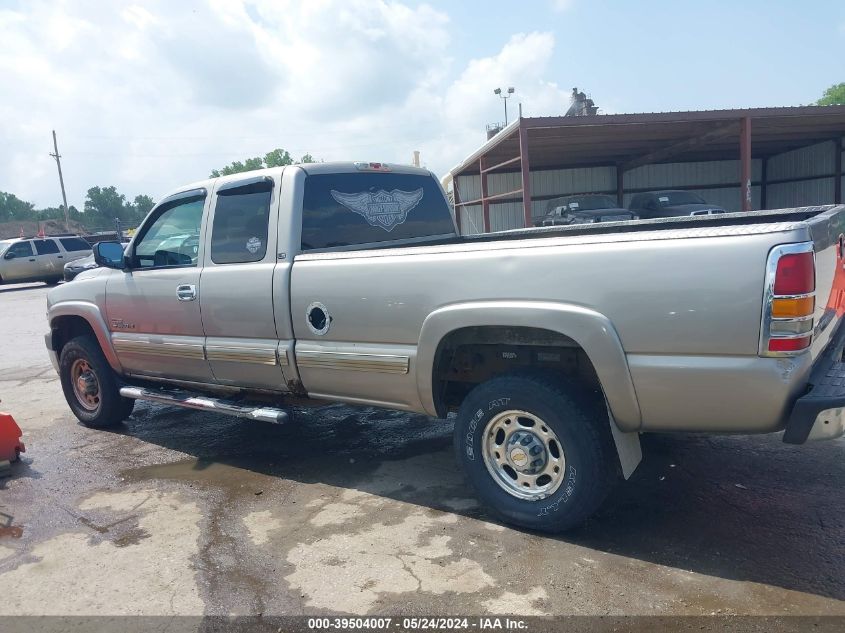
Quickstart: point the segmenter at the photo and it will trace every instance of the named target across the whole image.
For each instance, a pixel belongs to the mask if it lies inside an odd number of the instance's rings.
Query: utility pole
[[[49,154],[56,160],[58,172],[63,200],[63,207],[66,231],[70,234],[69,212],[62,172],[60,159],[61,157],[58,151],[56,133],[54,129],[52,133],[54,144],[54,153]]]

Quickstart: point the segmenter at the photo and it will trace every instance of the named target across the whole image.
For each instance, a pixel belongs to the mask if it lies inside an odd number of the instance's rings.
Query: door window
[[[47,255],[52,254],[59,253],[59,248],[55,241],[51,239],[45,239],[41,240],[34,240],[34,244],[38,255]]]
[[[200,229],[204,203],[204,196],[180,200],[163,205],[153,212],[152,221],[142,228],[143,232],[134,246],[133,267],[137,268],[186,267],[197,265]]]
[[[33,255],[33,251],[32,246],[30,241],[25,241],[21,242],[17,242],[13,244],[7,249],[6,253],[13,253],[17,257],[28,257]]]
[[[273,180],[268,178],[257,181],[251,181],[240,186],[234,183],[218,190],[211,241],[211,259],[216,264],[243,263],[261,261],[265,256],[267,248],[268,227],[273,186]]]
[[[84,251],[91,250],[91,246],[84,240],[80,238],[60,238],[59,240],[66,251],[72,252],[75,251]]]

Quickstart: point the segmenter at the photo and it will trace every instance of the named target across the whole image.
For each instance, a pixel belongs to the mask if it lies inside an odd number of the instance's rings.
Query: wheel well
[[[435,357],[432,384],[438,415],[444,416],[449,411],[456,410],[472,388],[496,376],[511,373],[541,373],[558,377],[561,382],[576,382],[588,390],[601,393],[601,386],[593,365],[586,353],[573,339],[557,332],[540,328],[526,327],[478,326],[459,329],[448,334],[439,344]]]
[[[52,339],[52,346],[54,351],[59,354],[66,343],[75,337],[84,335],[91,336],[96,343],[97,339],[93,329],[85,318],[78,316],[60,316],[53,320],[51,325]]]

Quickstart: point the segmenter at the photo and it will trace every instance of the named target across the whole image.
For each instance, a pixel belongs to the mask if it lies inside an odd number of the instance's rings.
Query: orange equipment
[[[0,461],[16,461],[21,453],[25,452],[25,447],[21,439],[22,432],[11,414],[0,412]]]

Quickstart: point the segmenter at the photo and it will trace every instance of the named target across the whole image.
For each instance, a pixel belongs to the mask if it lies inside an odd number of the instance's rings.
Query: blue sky
[[[440,176],[483,143],[485,125],[503,119],[501,102],[491,93],[496,86],[517,88],[511,106],[523,101],[525,116],[560,115],[566,110],[572,86],[588,91],[604,113],[812,104],[830,84],[845,81],[845,0],[803,2],[600,2],[585,0],[461,1],[363,0],[0,0],[0,187],[40,206],[57,205],[60,197],[51,150],[50,130],[57,129],[70,204],[81,207],[88,187],[114,185],[130,198],[143,192],[157,198],[176,187],[206,177],[212,169],[280,147],[325,160],[377,160],[409,163],[413,150],[421,150],[423,163]]]
[[[777,0],[709,1],[705,2],[644,0],[639,2],[571,0],[559,3],[561,9],[555,10],[555,1],[527,0],[520,3],[495,0],[484,3],[435,0],[428,3],[451,15],[452,55],[458,60],[494,54],[514,32],[548,31],[555,35],[555,46],[548,80],[567,88],[577,86],[590,92],[598,104],[614,112],[633,112],[806,104],[818,99],[825,87],[845,80],[845,1],[812,0],[800,2]]]

